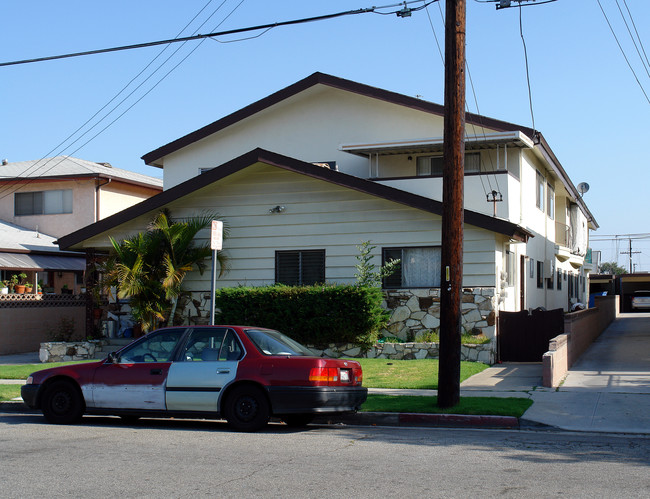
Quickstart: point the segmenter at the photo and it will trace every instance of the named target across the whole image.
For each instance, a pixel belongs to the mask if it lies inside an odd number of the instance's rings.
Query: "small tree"
[[[383,265],[378,267],[372,263],[373,256],[372,251],[377,247],[371,245],[370,241],[364,241],[356,247],[360,253],[356,257],[358,262],[355,267],[358,272],[354,274],[359,286],[372,287],[381,287],[383,279],[393,274],[399,269],[400,263],[400,259],[392,259]]]
[[[627,270],[623,267],[619,266],[616,262],[603,262],[599,267],[599,273],[603,274],[607,274],[620,275],[627,273]]]

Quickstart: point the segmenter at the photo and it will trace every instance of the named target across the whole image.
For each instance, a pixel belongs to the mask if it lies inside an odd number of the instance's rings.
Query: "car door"
[[[119,409],[165,410],[165,382],[174,356],[186,328],[171,328],[157,331],[150,334],[121,351],[115,363],[107,361],[95,371],[91,392],[91,402],[87,398],[86,403],[89,407]]]
[[[167,377],[166,392],[166,409],[176,411],[207,412],[218,413],[218,400],[222,389],[236,378],[238,364],[244,352],[233,330],[226,328],[204,327],[196,327],[190,333],[178,357],[178,361],[172,364]]]

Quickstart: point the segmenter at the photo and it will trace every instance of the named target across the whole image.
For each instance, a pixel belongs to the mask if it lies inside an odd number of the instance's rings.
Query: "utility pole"
[[[626,252],[621,252],[621,254],[624,254],[629,255],[629,272],[634,274],[633,270],[632,255],[635,254],[642,253],[639,251],[632,251],[632,239],[630,236],[629,241],[629,250]]]
[[[442,238],[441,260],[440,333],[438,405],[442,408],[452,407],[458,403],[460,398],[461,298],[463,270],[463,240],[464,204],[463,193],[464,171],[465,105],[465,34],[466,0],[446,0],[445,38],[444,148]]]

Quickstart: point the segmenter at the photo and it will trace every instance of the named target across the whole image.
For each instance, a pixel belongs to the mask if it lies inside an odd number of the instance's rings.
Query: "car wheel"
[[[82,417],[84,410],[84,402],[81,394],[77,387],[70,382],[66,381],[56,381],[47,386],[43,394],[42,403],[42,411],[47,421],[56,424],[69,424],[78,422]]]
[[[281,419],[290,427],[296,428],[303,427],[307,425],[312,422],[315,416],[311,414],[291,414],[281,416]]]
[[[234,389],[228,396],[225,406],[225,417],[231,427],[240,431],[256,431],[267,425],[270,415],[270,408],[266,396],[261,389],[254,386],[241,386]]]

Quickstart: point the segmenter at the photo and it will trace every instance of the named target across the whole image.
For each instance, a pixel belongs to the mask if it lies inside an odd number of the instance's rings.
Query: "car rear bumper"
[[[38,408],[37,402],[38,398],[38,393],[41,385],[28,384],[30,385],[23,385],[21,388],[21,396],[25,404],[29,407],[33,409]]]
[[[292,414],[299,413],[310,414],[352,412],[360,409],[367,397],[368,390],[364,387],[268,387],[268,391],[271,402],[273,414]]]

